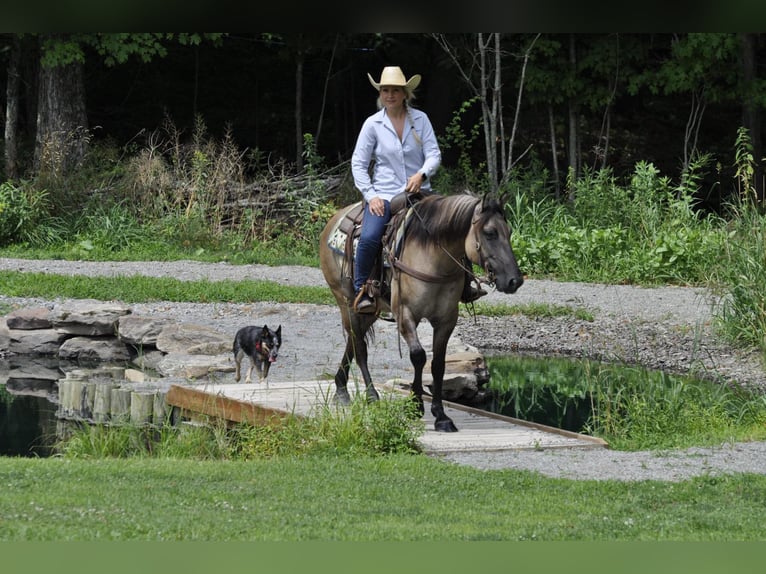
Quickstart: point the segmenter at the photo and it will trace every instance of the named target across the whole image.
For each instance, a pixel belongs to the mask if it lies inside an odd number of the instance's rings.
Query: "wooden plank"
[[[172,385],[168,391],[165,399],[168,404],[188,411],[222,419],[231,422],[259,425],[278,425],[289,416],[289,413],[276,409],[265,407],[255,403],[234,399],[218,394],[214,394],[193,388],[176,385]]]
[[[539,448],[543,445],[569,447],[608,447],[608,443],[603,439],[507,416],[448,401],[443,401],[445,412],[453,421],[459,429],[459,433],[439,433],[433,430],[434,438],[425,437],[424,442],[428,443],[432,442],[435,449],[444,450],[449,439],[439,437],[462,434],[462,438],[451,439],[458,443],[465,445],[457,450],[488,450],[475,440],[474,446],[469,448],[468,441],[466,436],[467,432],[500,428],[509,429],[508,425],[525,428],[535,432],[527,433],[525,439],[521,439],[522,434],[518,430],[513,433],[517,436],[509,441],[513,448],[520,448],[520,444],[526,440],[526,448]],[[426,406],[425,420],[428,428],[432,428],[434,419],[430,413],[430,407]],[[397,388],[389,383],[385,387],[404,394],[409,394],[408,390]],[[569,440],[554,440],[551,435],[557,435]],[[430,403],[429,395],[423,395],[424,401]]]
[[[446,401],[445,409],[460,431],[456,433],[443,433],[433,430],[433,419],[428,404],[424,415],[425,431],[418,441],[426,454],[441,454],[449,452],[483,452],[536,449],[579,448],[602,448],[608,445],[601,439],[517,419]],[[227,384],[205,385],[202,390],[184,387],[171,388],[168,394],[168,403],[180,406],[190,412],[201,412],[210,416],[223,416],[228,420],[247,420],[257,424],[267,424],[290,415],[311,416],[319,409],[330,404],[335,383],[317,380],[270,383],[268,387],[260,384]],[[382,398],[396,394],[409,392],[386,385],[381,391]],[[359,384],[349,384],[349,390],[352,396],[365,390]],[[237,413],[243,410],[247,411],[247,419]]]
[[[537,423],[514,418],[499,414],[448,401],[443,401],[445,410],[450,417],[457,418],[455,411],[466,413],[474,416],[468,417],[459,417],[462,422],[474,422],[487,428],[491,428],[493,425],[492,421],[497,421],[539,431],[543,433],[547,433],[554,434],[580,441],[590,442],[595,446],[605,447],[609,445],[603,439]],[[423,398],[428,400],[428,396]]]

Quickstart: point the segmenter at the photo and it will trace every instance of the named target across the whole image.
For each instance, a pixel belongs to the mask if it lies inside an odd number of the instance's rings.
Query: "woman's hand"
[[[421,185],[423,181],[423,173],[418,172],[411,176],[408,180],[407,184],[405,187],[404,191],[410,193],[416,193],[420,191]]]
[[[374,197],[369,203],[369,211],[373,214],[377,216],[381,216],[382,217],[385,213],[385,205],[384,200],[379,197]]]

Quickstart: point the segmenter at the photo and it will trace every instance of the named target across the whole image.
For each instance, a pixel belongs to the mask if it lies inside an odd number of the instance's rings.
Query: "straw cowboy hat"
[[[370,74],[367,74],[370,82],[375,89],[379,91],[381,86],[398,86],[403,87],[410,91],[414,90],[420,84],[421,78],[420,74],[413,75],[409,80],[405,80],[405,76],[400,67],[396,66],[388,66],[383,69],[381,76],[380,81],[376,82]]]

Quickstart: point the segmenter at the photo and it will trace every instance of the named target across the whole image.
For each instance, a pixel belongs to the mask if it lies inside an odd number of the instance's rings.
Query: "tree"
[[[217,43],[223,34],[169,33],[56,33],[38,35],[40,61],[38,89],[34,160],[34,171],[62,175],[79,165],[87,152],[90,137],[82,72],[86,54],[95,54],[103,59],[105,66],[112,66],[122,63],[135,56],[146,62],[166,55],[166,42],[177,42],[183,45],[197,45],[205,38]],[[7,151],[9,142],[12,155],[15,151],[16,125],[6,123],[5,138]],[[15,106],[18,99],[18,91],[9,94],[7,106]],[[9,61],[9,87],[12,82],[13,60]],[[6,167],[9,160],[6,156]]]
[[[477,98],[481,106],[488,180],[490,191],[496,192],[513,165],[513,144],[519,117],[525,72],[530,53],[537,37],[524,49],[518,92],[516,110],[507,151],[505,147],[506,138],[503,117],[502,95],[504,86],[502,74],[503,68],[503,57],[507,55],[502,46],[502,36],[498,33],[487,34],[479,33],[473,37],[469,36],[453,40],[442,34],[434,34],[433,37],[453,62],[473,96]],[[475,49],[471,45],[471,40],[475,41]]]

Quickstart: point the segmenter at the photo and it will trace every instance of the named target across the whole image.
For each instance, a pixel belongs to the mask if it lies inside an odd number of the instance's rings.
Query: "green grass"
[[[58,431],[53,450],[56,456],[79,459],[128,458],[179,458],[209,460],[247,460],[280,456],[301,456],[309,454],[352,454],[373,455],[420,452],[417,441],[424,431],[424,421],[416,411],[415,403],[404,395],[394,394],[372,404],[363,398],[355,399],[346,407],[338,407],[329,400],[316,406],[316,412],[310,417],[288,416],[278,424],[256,426],[244,424],[229,428],[221,421],[213,421],[205,425],[165,425],[142,427],[133,425],[79,424],[70,423],[64,432]]]
[[[564,305],[560,305],[541,303],[532,303],[521,305],[493,304],[483,303],[475,303],[474,307],[476,315],[499,317],[504,316],[523,315],[532,318],[566,317],[570,316],[580,320],[589,321],[593,321],[593,314],[582,308],[577,308]]]
[[[10,271],[0,271],[0,290],[4,295],[17,297],[70,298],[109,300],[118,300],[128,303],[152,301],[237,302],[265,301],[328,305],[336,303],[328,287],[285,286],[274,282],[253,280],[234,281],[230,280],[214,281],[205,280],[185,281],[169,278],[136,276],[92,277],[59,275],[40,273],[26,273]]]
[[[766,504],[766,477],[758,475],[698,478],[681,483],[556,480],[521,471],[481,471],[411,454],[379,457],[353,456],[282,457],[248,462],[136,459],[71,460],[67,459],[0,459],[0,480],[4,493],[0,500],[0,541],[297,541],[320,540],[371,541],[664,540],[763,540],[762,510]]]
[[[118,300],[128,303],[155,301],[236,302],[271,301],[285,303],[336,305],[335,300],[328,287],[288,286],[269,281],[247,280],[235,281],[231,280],[213,281],[206,280],[184,281],[171,278],[135,276],[93,277],[7,271],[0,271],[0,290],[4,295],[13,297],[70,298],[89,298],[101,300]],[[532,317],[549,317],[572,316],[578,319],[592,321],[594,316],[585,310],[561,305],[539,304],[515,305],[476,303],[475,314],[486,316],[507,316],[520,314]]]

